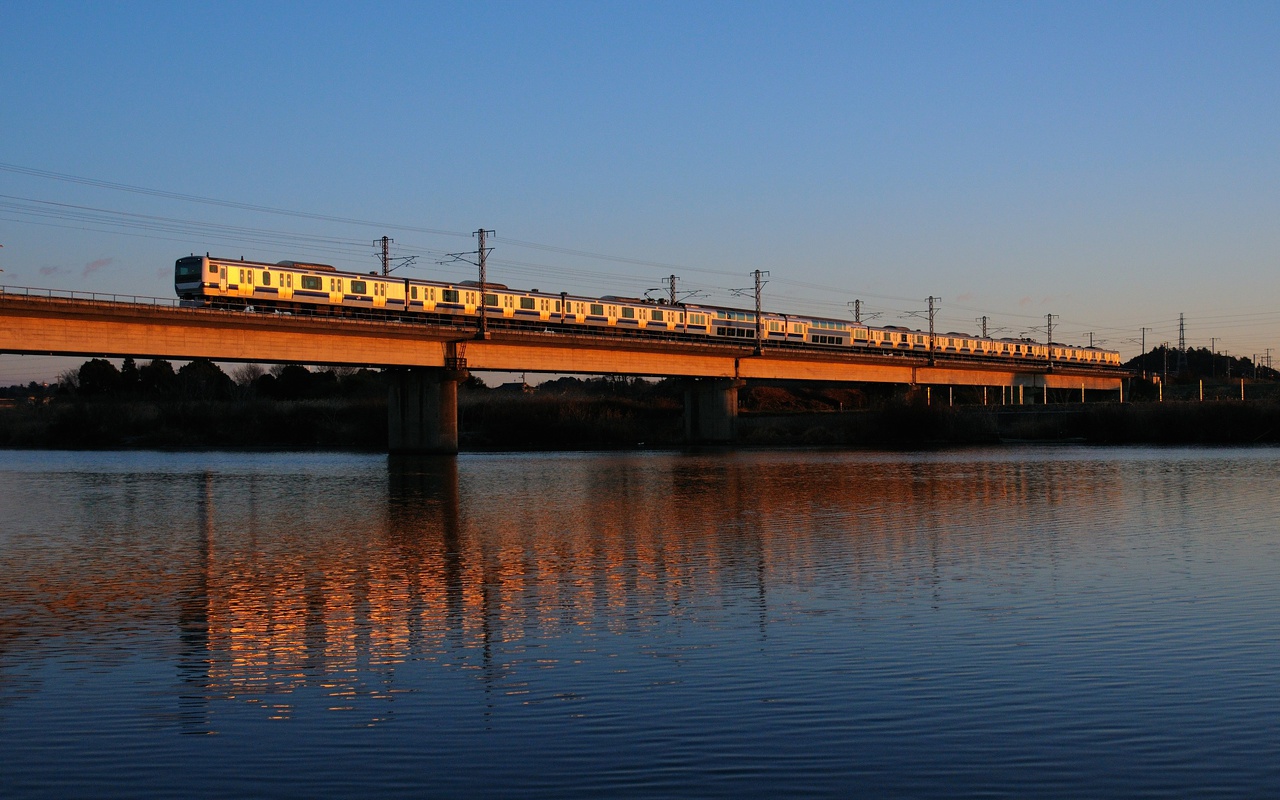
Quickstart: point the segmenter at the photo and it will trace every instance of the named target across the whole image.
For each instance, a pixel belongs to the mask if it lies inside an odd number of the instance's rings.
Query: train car
[[[289,261],[270,263],[225,260],[195,255],[178,260],[175,265],[175,289],[181,301],[190,304],[207,304],[246,309],[294,310],[301,307],[343,307],[349,309],[401,311],[405,308],[404,281],[380,276],[343,273],[328,265]]]

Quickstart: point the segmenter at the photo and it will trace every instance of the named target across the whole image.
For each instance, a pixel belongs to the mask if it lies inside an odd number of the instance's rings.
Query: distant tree
[[[255,363],[246,363],[240,365],[233,370],[232,377],[237,384],[243,387],[251,385],[260,377],[265,374],[265,370],[261,364]]]
[[[79,386],[79,368],[66,369],[58,375],[56,381],[59,393],[68,394],[73,394],[77,393]]]
[[[121,373],[115,366],[105,359],[91,359],[83,364],[79,370],[79,393],[83,396],[100,396],[118,393],[121,388]]]
[[[132,357],[126,357],[122,363],[120,370],[120,382],[122,391],[129,393],[135,392],[139,389],[140,377],[138,367]]]
[[[352,371],[345,375],[339,374],[340,382],[339,393],[345,397],[371,397],[384,396],[386,391],[386,384],[381,372],[365,368]]]
[[[305,399],[311,396],[314,377],[310,370],[300,365],[285,365],[276,374],[275,398],[286,400],[294,400]]]
[[[265,373],[254,379],[251,385],[253,394],[258,397],[265,398],[276,398],[278,395],[278,378],[274,375],[270,373]]]
[[[312,380],[308,396],[312,398],[321,399],[334,397],[339,394],[339,378],[334,370],[326,370],[312,373]]]
[[[171,364],[163,359],[154,359],[139,369],[139,387],[144,394],[155,396],[161,396],[173,393],[177,386],[177,378]]]
[[[196,359],[179,369],[177,373],[178,384],[183,396],[194,399],[227,400],[231,397],[235,384],[218,366],[208,359]]]

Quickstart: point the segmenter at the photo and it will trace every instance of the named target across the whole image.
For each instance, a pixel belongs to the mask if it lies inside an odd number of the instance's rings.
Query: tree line
[[[90,359],[77,368],[63,372],[48,393],[58,396],[89,399],[179,399],[223,401],[241,399],[300,400],[380,396],[385,393],[385,378],[381,372],[368,369],[338,368],[314,370],[295,364],[264,367],[258,364],[243,364],[229,375],[217,364],[207,359],[196,359],[176,369],[166,359],[153,359],[140,365],[133,358],[125,358],[119,367],[105,359]]]

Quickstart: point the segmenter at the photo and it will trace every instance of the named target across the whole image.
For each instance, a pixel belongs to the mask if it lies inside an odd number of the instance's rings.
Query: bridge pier
[[[407,368],[391,372],[388,402],[388,452],[395,454],[458,454],[457,386],[469,376],[466,369],[426,368]]]
[[[693,379],[686,383],[684,403],[685,438],[687,443],[730,443],[735,440],[738,405],[738,390],[746,383],[736,379]]]

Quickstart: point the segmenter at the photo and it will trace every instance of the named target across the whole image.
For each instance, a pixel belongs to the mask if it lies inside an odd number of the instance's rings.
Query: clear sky
[[[375,268],[373,239],[392,235],[394,254],[420,256],[407,274],[462,279],[470,268],[436,263],[447,253],[474,248],[470,230],[496,229],[490,278],[520,288],[636,296],[673,274],[708,302],[749,305],[727,290],[750,286],[750,270],[769,270],[765,307],[849,318],[847,303],[859,298],[878,323],[916,325],[929,295],[941,297],[940,330],[977,331],[982,314],[1000,334],[1042,336],[1046,313],[1058,314],[1054,340],[1087,344],[1088,334],[1131,357],[1144,326],[1148,344],[1177,340],[1178,314],[1186,313],[1188,343],[1250,356],[1280,342],[1280,2],[669,3],[70,3],[6,1],[0,9],[0,280],[8,284],[172,297],[172,262],[191,251],[260,260],[309,260],[362,270]],[[54,361],[0,356],[0,383],[48,377]],[[234,205],[193,202],[163,193],[226,201]],[[245,205],[335,218],[269,213]]]

